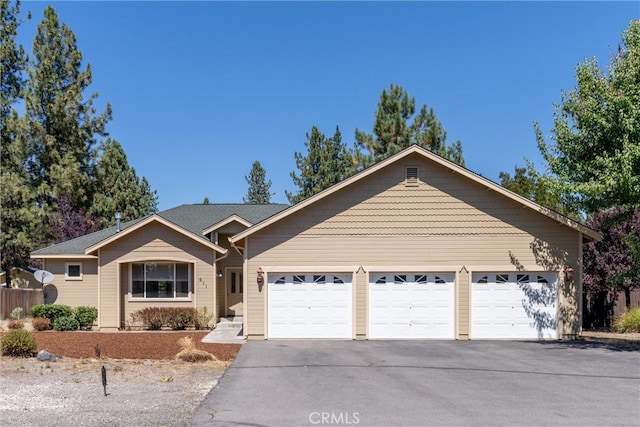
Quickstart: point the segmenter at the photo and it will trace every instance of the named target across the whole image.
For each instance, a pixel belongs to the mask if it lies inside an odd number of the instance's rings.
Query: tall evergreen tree
[[[94,182],[95,192],[89,213],[93,216],[99,218],[102,226],[111,226],[115,224],[115,213],[120,212],[124,220],[133,220],[157,212],[157,197],[156,192],[151,190],[146,178],[139,178],[136,174],[135,169],[129,165],[126,155],[121,145],[118,141],[108,138],[102,148],[102,153],[96,165]]]
[[[20,2],[16,1],[13,5],[7,0],[0,2],[0,106],[0,120],[2,120],[2,128],[4,131],[6,125],[4,120],[11,115],[14,103],[20,98],[24,82],[24,73],[27,61],[27,57],[23,47],[15,42],[16,37],[18,32],[18,28],[21,23],[19,19],[20,11]]]
[[[339,128],[337,127],[333,137],[329,138],[319,131],[317,127],[313,126],[310,134],[307,132],[305,145],[307,149],[306,156],[299,152],[295,152],[296,165],[299,171],[300,176],[293,172],[289,174],[298,188],[297,192],[293,193],[286,191],[285,193],[290,203],[295,204],[341,181],[353,173],[353,165],[351,156],[342,140]]]
[[[25,87],[25,99],[27,143],[29,158],[27,167],[37,199],[37,204],[43,213],[39,234],[50,240],[49,228],[59,199],[63,197],[69,201],[73,210],[88,210],[92,200],[92,175],[95,164],[97,138],[106,135],[105,124],[111,117],[111,109],[108,104],[105,113],[98,114],[93,104],[97,94],[84,98],[84,93],[91,83],[91,69],[88,65],[82,70],[82,54],[77,48],[75,35],[65,24],[61,24],[54,9],[50,6],[44,10],[44,18],[37,28],[33,46],[33,55],[28,72],[29,78]]]
[[[416,144],[452,161],[464,166],[461,141],[457,141],[449,147],[446,143],[446,132],[432,109],[428,109],[426,105],[422,105],[416,115],[416,101],[399,85],[391,84],[389,90],[383,90],[376,111],[372,134],[356,129],[353,156],[358,169],[363,169],[412,145]]]
[[[22,46],[15,43],[20,22],[20,2],[16,2],[12,5],[7,1],[1,1],[0,6],[0,209],[0,270],[7,272],[7,281],[10,286],[11,279],[10,274],[12,267],[27,266],[30,261],[29,255],[33,244],[31,237],[31,223],[35,220],[36,208],[34,195],[29,186],[29,179],[23,166],[27,156],[24,138],[20,137],[23,132],[17,112],[14,107],[15,103],[21,99],[25,76],[27,57]]]
[[[266,172],[259,161],[255,161],[249,174],[245,178],[249,186],[246,197],[243,198],[243,202],[251,204],[266,204],[270,203],[271,197],[274,194],[270,192],[271,184],[272,186],[271,180],[266,181]]]
[[[549,209],[573,218],[574,219],[579,219],[575,214],[562,204],[562,200],[551,192],[546,184],[534,170],[533,165],[529,164],[528,167],[515,167],[513,178],[508,172],[500,172],[499,176],[502,186],[539,204]]]

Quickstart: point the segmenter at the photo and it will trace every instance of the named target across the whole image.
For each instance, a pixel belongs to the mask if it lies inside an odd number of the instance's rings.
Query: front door
[[[242,268],[237,267],[226,268],[226,294],[227,308],[226,312],[227,316],[243,316],[243,279]]]

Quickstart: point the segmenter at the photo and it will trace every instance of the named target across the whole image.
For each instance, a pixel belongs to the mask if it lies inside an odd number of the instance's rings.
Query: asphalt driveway
[[[497,426],[559,426],[638,426],[640,422],[640,352],[635,349],[580,342],[448,341],[283,341],[251,341],[245,344],[233,364],[205,399],[189,425],[200,426],[324,426],[329,425],[392,426]]]

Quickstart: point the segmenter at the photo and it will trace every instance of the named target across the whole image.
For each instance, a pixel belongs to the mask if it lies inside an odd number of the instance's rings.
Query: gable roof
[[[221,228],[233,222],[236,222],[247,228],[253,224],[245,220],[237,215],[235,214],[203,230],[203,232],[205,235]]]
[[[601,240],[602,236],[597,232],[567,217],[549,209],[503,187],[498,184],[436,154],[417,145],[413,145],[389,157],[320,192],[288,208],[265,220],[252,226],[230,238],[232,245],[284,218],[307,207],[352,184],[367,177],[388,166],[412,154],[418,154],[435,163],[447,168],[453,173],[457,173],[483,186],[519,203],[523,206],[548,217],[583,234],[590,240]]]
[[[282,204],[253,205],[249,204],[202,204],[200,205],[183,205],[160,212],[156,214],[130,221],[121,224],[121,232],[117,231],[115,226],[82,236],[32,252],[31,258],[61,258],[65,257],[84,258],[95,258],[92,252],[101,247],[151,222],[160,222],[191,238],[196,239],[223,253],[227,251],[205,239],[204,231],[214,224],[223,222],[230,217],[236,217],[245,221],[251,225],[267,218],[289,206]]]

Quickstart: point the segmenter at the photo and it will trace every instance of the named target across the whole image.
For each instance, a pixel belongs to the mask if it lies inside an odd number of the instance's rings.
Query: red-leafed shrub
[[[7,328],[10,329],[23,329],[24,327],[24,322],[21,320],[19,320],[11,319],[7,321]]]
[[[141,322],[144,329],[151,330],[159,330],[163,328],[168,328],[174,330],[184,330],[194,326],[198,317],[198,313],[196,309],[188,307],[147,307],[131,314],[132,319],[136,322]]]
[[[51,322],[49,319],[45,318],[34,318],[32,321],[32,325],[35,331],[43,331],[50,330],[51,328]]]

